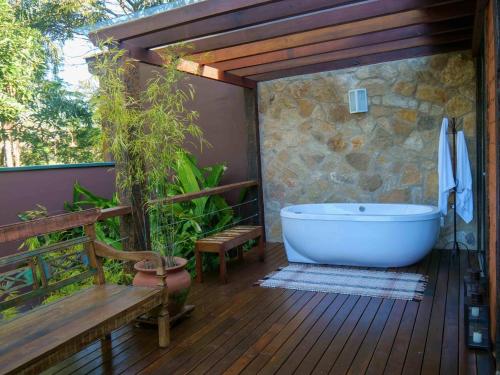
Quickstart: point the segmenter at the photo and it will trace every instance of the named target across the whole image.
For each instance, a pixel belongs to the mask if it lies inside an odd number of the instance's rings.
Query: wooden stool
[[[227,283],[227,273],[225,257],[226,252],[230,250],[241,246],[250,240],[258,239],[258,251],[260,260],[263,261],[265,255],[264,253],[263,230],[261,226],[236,226],[221,232],[199,240],[195,244],[195,249],[197,281],[203,282],[202,267],[202,252],[218,253],[220,265],[220,279],[223,283]],[[238,258],[243,259],[243,249],[238,248]]]

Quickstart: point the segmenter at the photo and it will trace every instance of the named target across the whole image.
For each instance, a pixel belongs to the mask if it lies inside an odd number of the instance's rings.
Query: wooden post
[[[132,209],[131,215],[122,217],[120,226],[121,238],[128,238],[124,243],[124,250],[150,250],[150,232],[149,221],[146,214],[144,196],[145,187],[141,185],[134,185],[130,191],[122,191],[118,185],[116,187],[121,203],[130,205]],[[124,79],[127,86],[127,90],[130,96],[137,97],[140,95],[140,77],[139,70],[140,62],[132,60],[128,60]],[[126,168],[126,164],[117,163],[115,168],[117,172]]]
[[[202,255],[196,246],[195,251],[196,273],[196,279],[198,283],[204,282],[203,281],[203,272]]]
[[[94,278],[94,284],[101,285],[105,284],[105,277],[102,265],[102,260],[96,256],[94,242],[96,239],[95,224],[93,223],[84,226],[84,231],[85,235],[91,239],[91,243],[86,243],[85,245],[91,266],[96,269],[96,274]]]
[[[227,283],[227,271],[225,255],[225,250],[221,249],[220,251],[219,249],[219,278],[222,283]]]
[[[259,223],[263,228],[263,241],[265,242],[266,237],[263,193],[261,156],[259,119],[258,112],[258,103],[257,88],[253,89],[245,89],[245,104],[247,123],[249,138],[249,168],[250,178],[256,178],[258,182],[257,193],[258,213]]]

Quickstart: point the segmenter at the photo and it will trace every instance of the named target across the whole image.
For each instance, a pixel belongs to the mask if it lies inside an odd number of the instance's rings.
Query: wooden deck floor
[[[417,302],[332,294],[260,288],[251,285],[257,280],[286,262],[282,246],[269,244],[267,261],[261,264],[252,253],[248,254],[244,263],[235,262],[229,265],[229,285],[219,285],[214,274],[201,285],[194,285],[189,302],[196,304],[196,310],[191,317],[174,327],[172,331],[173,341],[169,348],[161,350],[157,348],[156,330],[130,326],[114,331],[111,349],[102,353],[99,343],[95,343],[49,370],[49,374],[101,374],[105,373],[190,374],[354,374],[492,374],[492,363],[488,353],[467,351],[464,341],[462,298],[463,290],[461,279],[471,257],[465,251],[458,257],[451,257],[449,252],[435,251],[424,261],[406,270],[424,273],[431,277],[423,302]]]

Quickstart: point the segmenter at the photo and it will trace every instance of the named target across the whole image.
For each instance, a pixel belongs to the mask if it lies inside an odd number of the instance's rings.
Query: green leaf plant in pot
[[[139,235],[152,240],[146,242],[153,251],[161,253],[165,260],[169,293],[169,314],[174,316],[181,312],[187,297],[191,283],[190,275],[185,269],[187,260],[176,256],[174,215],[171,206],[162,201],[168,194],[171,185],[176,178],[176,168],[180,159],[185,156],[184,145],[188,142],[197,144],[201,147],[205,143],[201,129],[195,124],[198,114],[186,108],[185,103],[194,98],[194,91],[192,86],[184,82],[185,76],[176,69],[180,58],[179,49],[187,50],[184,46],[162,51],[164,66],[153,68],[152,77],[140,91],[138,87],[139,63],[126,59],[125,51],[115,47],[111,40],[101,44],[101,53],[95,57],[91,67],[99,82],[93,97],[96,117],[103,129],[103,149],[112,155],[116,163],[116,185],[121,197],[127,197],[133,209],[139,212],[138,207],[143,208],[141,217],[144,225],[135,225],[141,229]],[[138,271],[133,281],[134,285],[156,286],[158,282],[153,265],[146,262],[139,262],[133,266]],[[134,219],[138,216],[132,213]]]

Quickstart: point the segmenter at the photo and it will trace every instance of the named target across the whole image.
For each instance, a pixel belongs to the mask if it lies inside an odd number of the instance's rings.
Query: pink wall
[[[112,197],[114,190],[114,169],[112,163],[105,163],[101,166],[96,166],[97,163],[87,165],[81,164],[77,166],[56,166],[27,168],[7,169],[0,169],[0,225],[5,225],[19,221],[18,214],[23,211],[35,209],[37,204],[45,206],[50,214],[57,214],[62,212],[65,201],[72,201],[72,192],[74,184],[78,181],[81,185],[93,192],[94,194],[108,198]],[[17,249],[20,243],[14,243],[0,244],[0,257],[12,253]]]
[[[194,76],[186,76],[186,82],[193,85],[195,92],[195,97],[193,101],[185,104],[187,108],[198,111],[199,115],[197,123],[203,130],[205,139],[210,143],[212,147],[205,147],[201,150],[188,146],[203,166],[225,162],[228,168],[222,183],[243,181],[248,179],[251,174],[248,167],[249,151],[249,127],[246,113],[245,92],[243,88],[213,80]],[[140,80],[142,89],[153,76],[154,67],[144,64],[140,64]]]
[[[20,168],[18,170],[0,171],[0,226],[18,221],[17,214],[24,211],[34,209],[38,203],[46,207],[49,213],[60,213],[63,209],[64,201],[72,201],[72,191],[74,183],[78,181],[83,186],[99,196],[111,197],[114,191],[114,169],[111,165],[99,166],[88,167],[76,167],[55,168],[27,170]]]

